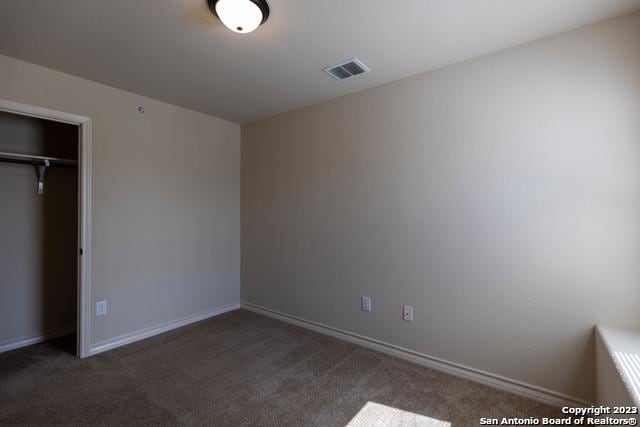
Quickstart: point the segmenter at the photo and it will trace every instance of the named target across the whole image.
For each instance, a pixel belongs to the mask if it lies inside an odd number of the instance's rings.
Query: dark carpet
[[[56,340],[0,354],[0,425],[140,425],[293,426],[345,426],[369,401],[459,425],[478,425],[480,417],[558,416],[558,410],[530,400],[423,367],[342,341],[243,310],[238,310],[83,360],[78,359],[65,349],[73,348],[73,339]]]

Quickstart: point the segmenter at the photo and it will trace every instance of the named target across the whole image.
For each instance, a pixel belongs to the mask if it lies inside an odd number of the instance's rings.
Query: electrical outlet
[[[414,318],[413,317],[413,307],[411,306],[404,305],[403,308],[403,320],[413,322]]]
[[[371,298],[366,296],[363,296],[362,299],[362,311],[369,312],[371,311]]]
[[[96,316],[100,316],[108,314],[107,313],[107,301],[99,301],[97,302],[96,303]]]

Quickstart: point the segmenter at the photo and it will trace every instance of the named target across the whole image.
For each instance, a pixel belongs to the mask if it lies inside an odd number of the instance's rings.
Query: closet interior
[[[78,241],[78,126],[0,111],[0,236],[0,348],[0,352],[56,338],[52,343],[61,351],[76,353],[75,337],[77,325]]]

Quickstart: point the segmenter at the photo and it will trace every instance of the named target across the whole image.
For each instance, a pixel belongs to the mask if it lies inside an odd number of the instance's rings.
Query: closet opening
[[[0,353],[43,342],[42,351],[62,352],[81,357],[88,356],[88,273],[87,252],[88,232],[88,145],[90,141],[90,119],[0,100],[0,236]]]

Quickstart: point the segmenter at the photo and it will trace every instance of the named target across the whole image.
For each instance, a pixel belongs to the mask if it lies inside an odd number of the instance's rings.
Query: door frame
[[[91,248],[91,155],[92,141],[91,118],[74,114],[49,109],[0,99],[0,111],[54,121],[70,124],[78,126],[78,244],[77,317],[77,357],[84,358],[90,356],[91,330]]]

